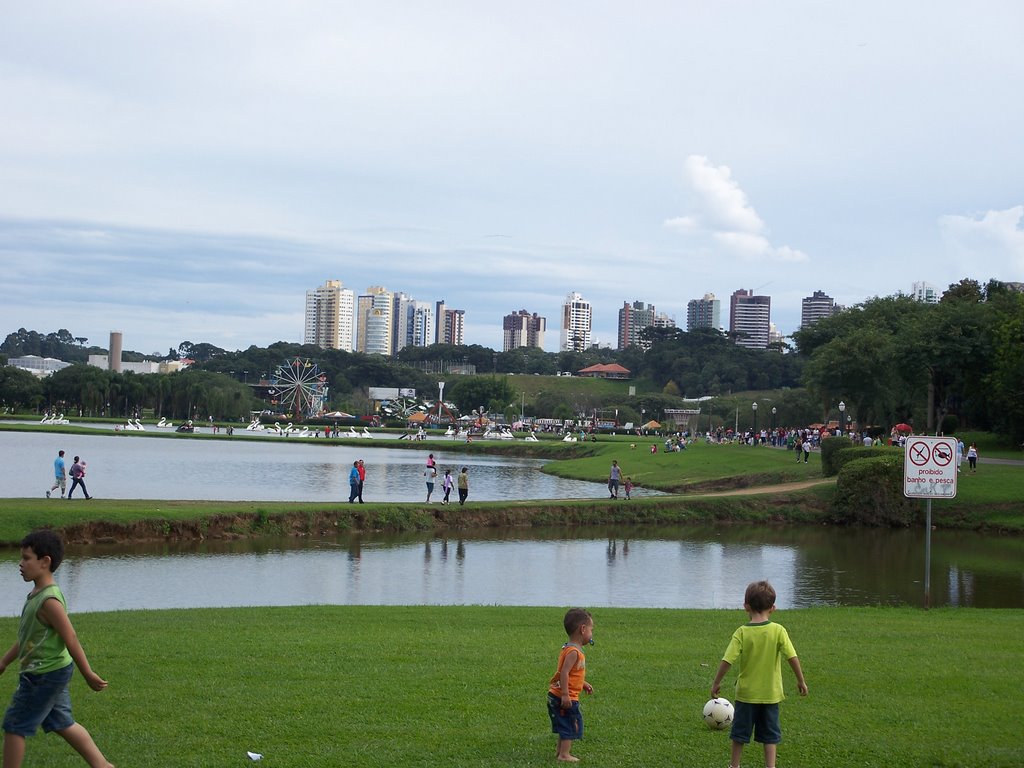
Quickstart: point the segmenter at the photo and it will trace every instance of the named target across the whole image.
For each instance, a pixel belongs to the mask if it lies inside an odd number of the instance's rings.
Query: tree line
[[[442,375],[451,382],[444,395],[466,413],[480,405],[507,411],[517,395],[505,377],[482,375],[574,372],[597,363],[618,363],[662,394],[645,396],[650,402],[621,403],[591,398],[582,406],[644,409],[651,413],[681,404],[679,398],[772,390],[781,391],[789,417],[826,421],[842,400],[857,423],[880,428],[904,421],[927,433],[968,427],[999,432],[1019,442],[1024,438],[1024,295],[995,280],[983,286],[967,278],[949,287],[938,304],[923,304],[903,295],[873,298],[793,333],[793,347],[778,345],[767,350],[747,350],[718,330],[645,329],[641,344],[620,351],[595,347],[581,352],[550,353],[531,347],[502,352],[478,345],[406,347],[390,358],[285,342],[228,352],[211,344],[184,341],[163,359],[192,358],[192,367],[180,373],[139,376],[74,365],[42,380],[8,367],[0,369],[0,404],[7,408],[31,408],[129,417],[143,410],[172,418],[241,418],[264,404],[252,394],[251,384],[271,377],[278,365],[297,357],[316,361],[330,386],[330,407],[358,414],[367,413],[366,387],[402,387],[433,394]],[[45,335],[19,328],[0,344],[0,357],[33,354],[83,363],[88,354],[106,353],[64,329]],[[573,418],[582,405],[550,393],[522,410],[534,416]],[[443,375],[451,364],[474,366],[477,377]],[[138,353],[126,352],[124,360],[144,358]]]

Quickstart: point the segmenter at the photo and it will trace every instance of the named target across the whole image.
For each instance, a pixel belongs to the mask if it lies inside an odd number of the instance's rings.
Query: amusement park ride
[[[293,414],[296,419],[313,417],[323,412],[326,407],[328,396],[327,378],[316,363],[307,358],[296,358],[278,365],[271,379],[271,387],[268,391],[276,400],[283,410]]]

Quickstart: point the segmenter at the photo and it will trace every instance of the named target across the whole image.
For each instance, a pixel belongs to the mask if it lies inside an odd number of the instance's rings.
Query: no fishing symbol
[[[904,494],[909,497],[926,498],[943,497],[948,498],[956,495],[956,468],[953,462],[956,448],[955,438],[914,436],[906,440]]]

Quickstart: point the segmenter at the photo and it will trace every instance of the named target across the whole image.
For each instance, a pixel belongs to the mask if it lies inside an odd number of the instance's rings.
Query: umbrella
[[[899,432],[905,432],[909,433],[913,431],[913,428],[909,425],[905,423],[900,423],[895,425],[894,429]]]

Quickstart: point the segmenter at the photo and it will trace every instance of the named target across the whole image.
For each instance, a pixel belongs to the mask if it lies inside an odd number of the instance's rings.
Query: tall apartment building
[[[631,304],[625,302],[618,312],[618,349],[623,350],[630,346],[641,344],[640,334],[644,329],[653,325],[656,315],[654,304],[645,304],[641,301],[635,301]]]
[[[833,298],[827,295],[823,291],[817,290],[810,296],[802,299],[801,320],[800,327],[806,327],[821,319],[832,316],[837,311],[837,307]]]
[[[568,294],[562,308],[562,323],[561,328],[560,351],[583,351],[591,347],[592,309],[591,304],[578,293],[573,292]]]
[[[721,328],[721,301],[717,299],[713,293],[708,293],[701,299],[691,299],[687,305],[687,331],[705,327],[717,329]]]
[[[393,295],[382,286],[371,286],[366,293],[358,297],[356,309],[357,321],[356,348],[359,352],[389,356],[392,352],[392,329]]]
[[[937,304],[942,294],[935,287],[924,281],[920,281],[912,283],[912,296],[916,301],[926,303],[933,304]]]
[[[339,349],[352,352],[355,297],[353,291],[344,288],[340,280],[326,280],[324,285],[306,292],[305,309],[304,344],[314,344],[325,349]]]
[[[406,346],[427,346],[434,343],[434,336],[433,308],[431,304],[413,299],[403,292],[393,293],[392,308],[392,332],[391,336],[392,352],[396,353]]]
[[[461,310],[449,309],[443,299],[435,304],[435,337],[436,343],[460,346],[464,344],[465,312]]]
[[[509,351],[513,349],[525,347],[534,347],[543,349],[544,335],[546,328],[546,318],[538,316],[535,312],[531,314],[523,309],[515,313],[505,315],[503,319],[503,351]]]
[[[739,289],[731,295],[730,308],[730,333],[734,335],[737,345],[753,349],[767,349],[769,341],[771,297],[760,295],[754,295],[752,290]]]

